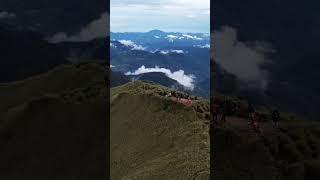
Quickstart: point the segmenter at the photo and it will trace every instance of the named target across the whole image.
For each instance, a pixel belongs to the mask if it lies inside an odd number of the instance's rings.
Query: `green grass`
[[[208,179],[209,173],[209,147],[208,120],[209,102],[201,99],[191,107],[161,97],[161,93],[172,90],[151,82],[132,82],[112,89],[110,93],[110,105],[108,102],[105,78],[106,74],[105,65],[90,61],[83,62],[78,65],[63,65],[41,75],[17,82],[0,85],[0,140],[1,149],[0,158],[0,174],[4,175],[6,179],[17,179],[24,177],[47,179],[103,179],[105,155],[107,136],[104,132],[107,127],[107,110],[111,104],[111,173],[114,179],[183,179],[187,178]]]
[[[209,175],[209,132],[208,121],[198,115],[193,107],[189,107],[174,101],[160,97],[158,93],[164,91],[169,91],[169,89],[159,85],[140,81],[136,81],[111,89],[111,175],[112,179],[142,179],[191,179],[195,178],[202,179],[208,179]],[[143,90],[143,86],[148,86],[148,94]]]
[[[90,62],[92,63],[83,63],[77,66],[73,65],[63,65],[56,68],[52,70],[47,73],[30,78],[22,81],[6,84],[0,84],[0,97],[1,101],[0,106],[0,115],[8,109],[15,106],[20,104],[31,100],[41,95],[50,94],[59,94],[63,92],[78,88],[88,87],[97,85],[104,86],[105,67],[98,63]]]

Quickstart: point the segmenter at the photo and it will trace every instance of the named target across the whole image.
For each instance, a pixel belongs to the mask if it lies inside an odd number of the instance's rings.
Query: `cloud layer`
[[[137,75],[147,73],[155,72],[159,72],[163,73],[168,77],[175,80],[186,88],[192,90],[194,89],[194,82],[195,76],[191,74],[187,75],[188,74],[185,74],[183,70],[180,70],[173,72],[172,73],[170,69],[162,68],[158,68],[160,67],[156,66],[153,68],[147,68],[144,66],[142,66],[133,72],[128,72],[124,74],[129,75]]]
[[[237,37],[237,33],[236,29],[229,27],[223,27],[222,29],[214,32],[212,36],[214,44],[213,52],[213,56],[214,60],[218,63],[227,71],[235,75],[240,79],[244,81],[253,83],[254,84],[258,84],[261,88],[265,88],[267,81],[267,72],[261,68],[261,64],[262,65],[268,62],[267,54],[273,52],[273,50],[266,43],[262,42],[255,42],[254,45],[249,45],[246,43],[239,41]]]
[[[195,45],[192,47],[203,48],[208,48],[209,49],[210,48],[210,44],[205,44],[207,45]]]
[[[164,55],[171,53],[183,54],[186,53],[182,50],[163,50],[159,52],[162,54],[166,54]]]
[[[98,38],[106,38],[109,33],[109,27],[108,29],[109,19],[109,14],[105,11],[100,17],[99,19],[94,20],[84,27],[77,33],[73,34],[75,35],[68,36],[66,33],[62,32],[57,33],[51,37],[48,38],[48,41],[53,43],[66,42],[83,42],[92,40]]]
[[[135,44],[133,41],[129,40],[119,40],[120,43],[128,47],[131,47],[133,51],[134,50],[145,50],[146,48],[140,45]]]

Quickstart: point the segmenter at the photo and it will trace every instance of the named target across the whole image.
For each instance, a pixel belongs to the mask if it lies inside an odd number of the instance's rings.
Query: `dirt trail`
[[[253,131],[249,126],[248,124],[249,120],[247,119],[233,116],[229,116],[227,117],[226,118],[226,122],[225,127],[234,129],[241,133],[246,133],[244,134],[252,133]],[[268,134],[273,133],[276,131],[278,131],[278,129],[273,128],[272,122],[268,121],[266,122],[258,122],[258,124],[260,128],[262,134]],[[280,124],[280,127],[283,127],[284,125],[285,124]]]
[[[171,100],[181,103],[187,106],[192,106],[194,104],[194,100],[190,100],[182,98],[179,99],[175,97],[170,97]]]

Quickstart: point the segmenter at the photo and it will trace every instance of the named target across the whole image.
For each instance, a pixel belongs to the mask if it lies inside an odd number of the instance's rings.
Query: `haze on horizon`
[[[147,32],[155,29],[167,32],[196,33],[210,33],[210,0],[200,0],[196,1],[190,0],[160,0],[156,1],[132,0],[111,0],[110,19],[110,26],[111,32]]]

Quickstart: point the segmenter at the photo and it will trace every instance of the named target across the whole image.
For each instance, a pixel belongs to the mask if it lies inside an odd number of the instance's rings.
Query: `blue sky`
[[[110,26],[112,32],[145,32],[150,30],[157,29],[169,32],[201,32],[210,33],[210,0],[156,0],[158,1],[150,0],[111,0],[110,13]]]

